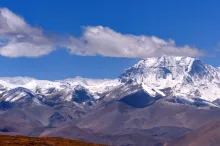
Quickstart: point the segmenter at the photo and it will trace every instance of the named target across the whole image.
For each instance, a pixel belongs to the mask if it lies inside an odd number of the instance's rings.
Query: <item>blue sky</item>
[[[145,35],[146,36],[155,36],[168,42],[169,39],[175,40],[175,46],[183,46],[188,45],[193,48],[207,52],[206,55],[200,58],[206,63],[212,64],[214,66],[220,66],[219,51],[218,53],[220,38],[220,2],[217,0],[182,0],[178,1],[174,0],[113,0],[109,1],[97,0],[55,0],[51,1],[39,0],[22,0],[18,1],[10,0],[0,0],[0,7],[8,8],[12,12],[20,17],[24,18],[25,22],[32,27],[39,27],[47,34],[51,34],[54,36],[62,36],[62,40],[69,36],[73,36],[79,39],[83,32],[83,26],[86,27],[85,33],[89,30],[88,26],[103,26],[103,31],[112,33],[112,31],[122,34],[122,38],[127,37],[124,34],[135,36]],[[123,53],[115,57],[119,52],[105,52],[98,50],[94,50],[94,47],[88,46],[89,50],[86,55],[82,56],[76,53],[78,51],[72,49],[73,53],[69,53],[70,49],[66,49],[62,46],[55,50],[37,57],[25,57],[21,56],[11,57],[11,55],[6,55],[0,56],[0,65],[1,67],[0,76],[28,76],[40,79],[51,79],[49,80],[68,78],[78,76],[93,78],[115,78],[127,68],[138,61],[137,56],[133,56]],[[90,54],[94,52],[100,54],[95,56]],[[99,40],[102,42],[108,42],[108,40]],[[95,47],[102,45],[96,43]],[[91,39],[85,41],[90,41]]]

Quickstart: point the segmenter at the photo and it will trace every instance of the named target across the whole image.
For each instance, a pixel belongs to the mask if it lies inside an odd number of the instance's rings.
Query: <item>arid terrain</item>
[[[71,140],[59,138],[50,138],[46,137],[38,138],[34,137],[16,136],[11,136],[1,135],[0,138],[0,146],[105,146],[103,145],[95,144],[83,142],[76,140]]]
[[[219,135],[220,127],[220,118],[217,118],[217,119],[210,122],[211,123],[206,124],[198,129],[194,131],[187,134],[181,138],[176,140],[173,142],[171,142],[170,146],[215,146],[219,145],[220,141],[220,133]]]

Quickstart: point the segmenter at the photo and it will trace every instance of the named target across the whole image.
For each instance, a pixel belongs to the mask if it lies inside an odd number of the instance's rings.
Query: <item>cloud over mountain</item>
[[[48,54],[55,50],[58,46],[69,50],[70,53],[78,55],[87,56],[93,56],[97,55],[115,57],[138,58],[143,58],[148,57],[165,55],[178,56],[200,56],[205,54],[196,48],[193,48],[187,45],[180,47],[176,45],[174,40],[165,40],[152,36],[141,35],[139,36],[128,34],[122,34],[111,29],[107,27],[99,26],[94,27],[90,26],[84,27],[81,37],[77,38],[73,36],[65,37],[61,36],[55,40],[50,37],[51,36],[46,35],[42,29],[32,26],[26,22],[23,18],[15,14],[6,8],[0,8],[0,53],[2,56],[13,57],[37,57]]]
[[[170,40],[168,41],[158,38],[154,36],[147,36],[143,35],[137,36],[129,34],[122,34],[115,31],[107,27],[98,26],[94,27],[88,26],[89,27],[84,27],[84,31],[81,38],[77,39],[73,37],[70,37],[69,42],[65,47],[69,48],[71,53],[79,55],[97,55],[116,57],[140,58],[159,56],[163,55],[180,56],[199,56],[204,54],[199,50],[186,45],[181,47],[176,46],[174,40]]]

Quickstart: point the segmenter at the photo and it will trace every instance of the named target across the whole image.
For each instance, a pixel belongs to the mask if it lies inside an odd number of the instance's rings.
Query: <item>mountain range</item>
[[[199,59],[188,57],[184,57],[162,56],[163,57],[146,58],[126,70],[116,79],[90,79],[78,77],[72,79],[58,80],[54,81],[42,80],[26,77],[0,77],[0,130],[1,134],[17,135],[59,137],[74,139],[103,144],[123,146],[128,145],[148,146],[155,145],[191,145],[197,138],[195,145],[215,145],[219,143],[220,135],[216,135],[219,128],[218,119],[220,116],[220,68],[205,64]],[[209,131],[209,135],[204,135],[205,131]],[[218,128],[212,131],[213,125]]]

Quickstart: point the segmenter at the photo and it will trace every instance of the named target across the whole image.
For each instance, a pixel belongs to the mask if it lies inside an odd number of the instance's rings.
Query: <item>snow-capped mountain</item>
[[[12,88],[14,89],[7,90],[1,94],[0,95],[1,99],[0,97],[1,109],[6,107],[4,106],[2,106],[2,102],[9,103],[7,104],[9,107],[9,104],[11,108],[14,107],[32,106],[36,106],[43,105],[43,104],[37,95],[31,91],[25,88],[21,87],[16,87],[18,88]]]
[[[109,79],[90,79],[78,77],[70,79],[52,81],[44,80],[38,80],[33,78],[23,77],[4,77],[0,78],[0,100],[4,99],[6,101],[17,101],[14,99],[22,99],[22,97],[27,97],[24,91],[16,90],[13,92],[8,92],[14,89],[26,89],[31,92],[35,96],[39,96],[40,98],[57,99],[65,101],[74,101],[72,102],[89,100],[96,101],[95,100],[104,98],[111,99],[121,99],[123,95],[127,96],[136,92],[142,91],[152,97],[160,96],[158,97],[180,98],[189,102],[196,100],[191,100],[192,98],[205,100],[211,102],[212,102],[220,98],[220,68],[216,68],[210,65],[204,64],[201,60],[189,57],[183,57],[161,56],[163,57],[147,58],[142,60],[133,66],[129,68],[116,79],[111,80]]]
[[[84,87],[89,89],[92,93],[101,93],[111,89],[113,87],[114,87],[119,84],[118,80],[117,79],[113,80],[107,79],[91,79],[78,77],[71,79],[59,80],[55,81],[43,80],[38,80],[33,78],[23,77],[1,77],[0,80],[0,84],[2,87],[10,89],[18,87],[23,87],[29,89],[29,90],[34,91],[41,89],[43,94],[47,92],[47,90],[54,88],[58,91],[68,88],[70,89],[74,89],[76,86],[80,85]]]
[[[21,101],[25,101],[28,96],[30,95],[39,97],[35,99],[36,104],[40,104],[39,103],[36,99],[40,99],[48,104],[48,99],[51,105],[51,101],[56,103],[62,101],[73,102],[80,106],[79,104],[84,104],[86,103],[92,105],[94,101],[100,97],[100,95],[110,90],[115,87],[120,83],[117,79],[113,80],[105,79],[90,79],[78,77],[71,79],[60,80],[54,81],[42,80],[38,80],[33,78],[25,77],[2,77],[0,80],[0,101],[14,102]]]
[[[209,65],[204,64],[201,60],[193,58],[187,57],[177,57],[163,56],[158,58],[150,58],[144,59],[125,71],[119,78],[122,83],[130,82],[138,84],[142,84],[149,89],[156,91],[167,88],[172,88],[173,96],[185,97],[192,98],[199,98],[210,101],[214,101],[220,97],[220,75],[219,68],[215,68]]]

